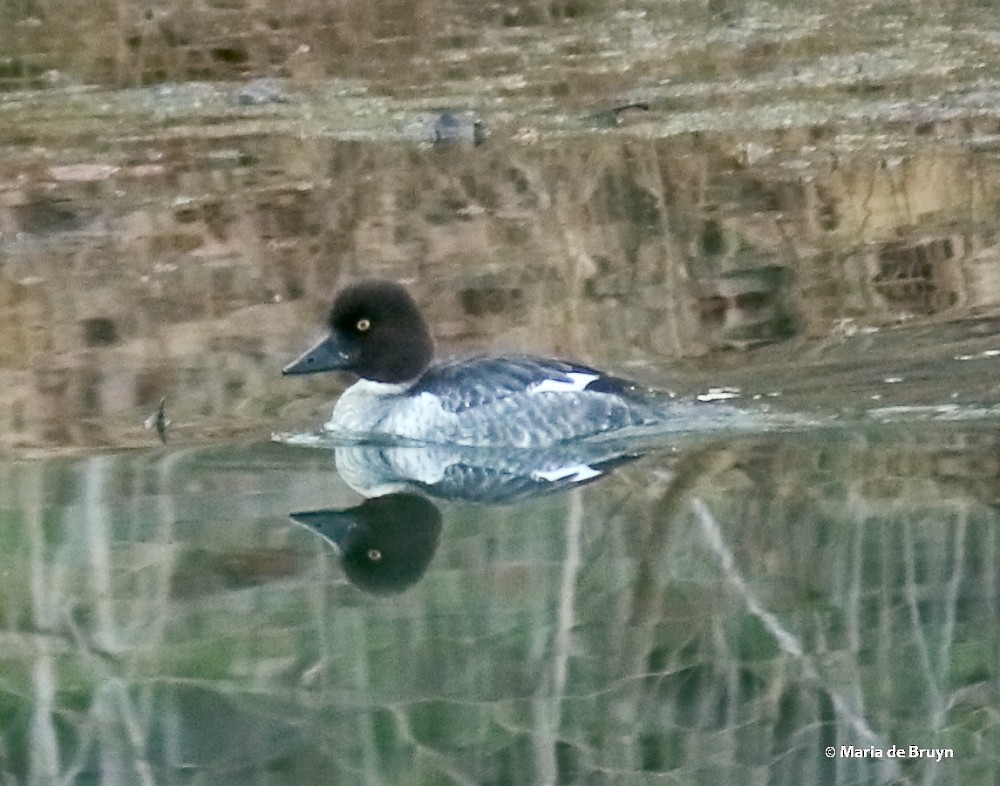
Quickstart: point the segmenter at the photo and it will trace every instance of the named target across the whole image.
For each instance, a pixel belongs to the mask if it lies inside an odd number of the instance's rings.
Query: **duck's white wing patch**
[[[537,480],[543,480],[549,482],[554,482],[566,480],[574,482],[581,482],[602,475],[601,471],[585,464],[571,465],[547,470],[537,470],[531,473],[531,477]]]
[[[533,393],[556,392],[581,392],[590,384],[600,378],[598,374],[579,372],[568,372],[564,375],[569,379],[558,379],[548,378],[532,385],[528,388],[528,392]]]

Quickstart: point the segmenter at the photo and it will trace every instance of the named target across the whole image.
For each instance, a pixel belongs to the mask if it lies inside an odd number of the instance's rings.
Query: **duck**
[[[604,438],[663,420],[655,405],[656,393],[636,383],[572,361],[521,354],[457,358],[434,362],[435,345],[430,328],[414,298],[404,286],[392,280],[369,279],[346,285],[335,296],[329,312],[326,335],[281,370],[286,377],[332,371],[350,372],[360,378],[343,392],[324,428],[329,434],[361,440],[402,440],[427,444],[535,449],[599,437]]]

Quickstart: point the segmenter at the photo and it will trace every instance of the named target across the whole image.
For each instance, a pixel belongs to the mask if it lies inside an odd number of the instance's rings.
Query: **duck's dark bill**
[[[328,335],[299,357],[287,365],[282,370],[282,375],[297,375],[348,369],[353,361],[352,354],[337,346],[333,339]]]
[[[299,512],[289,514],[291,519],[312,529],[328,540],[343,550],[346,537],[356,525],[355,517],[352,511],[326,510]]]

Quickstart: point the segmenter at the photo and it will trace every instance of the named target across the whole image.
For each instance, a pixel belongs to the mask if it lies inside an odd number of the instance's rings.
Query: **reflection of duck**
[[[627,381],[583,365],[558,360],[520,356],[462,359],[431,366],[434,346],[430,331],[411,295],[401,286],[391,281],[367,280],[344,288],[336,297],[328,320],[329,334],[283,370],[286,375],[336,370],[352,371],[362,378],[340,396],[326,430],[363,437],[397,437],[429,443],[483,446],[540,447],[662,422],[662,416],[651,406],[655,394]]]
[[[423,496],[410,493],[399,493],[368,499],[358,506],[345,510],[318,510],[291,514],[292,519],[313,529],[337,547],[345,573],[351,582],[361,589],[374,594],[391,594],[401,592],[416,582],[425,572],[436,550],[441,528],[441,515],[435,505]]]
[[[442,499],[457,499],[492,504],[502,504],[560,491],[595,480],[620,464],[635,460],[640,455],[609,446],[587,448],[563,446],[541,450],[482,449],[429,445],[400,447],[382,446],[362,446],[336,447],[335,454],[338,472],[346,483],[361,494],[370,497],[398,491],[416,489]]]

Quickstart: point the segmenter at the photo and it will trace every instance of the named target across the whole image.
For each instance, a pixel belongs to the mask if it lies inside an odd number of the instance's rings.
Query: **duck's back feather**
[[[639,404],[642,394],[634,384],[584,365],[565,361],[524,356],[501,357],[481,357],[450,360],[431,367],[409,391],[411,395],[429,393],[435,396],[446,411],[457,413],[473,408],[491,405],[513,396],[535,392],[600,393],[616,395]]]

